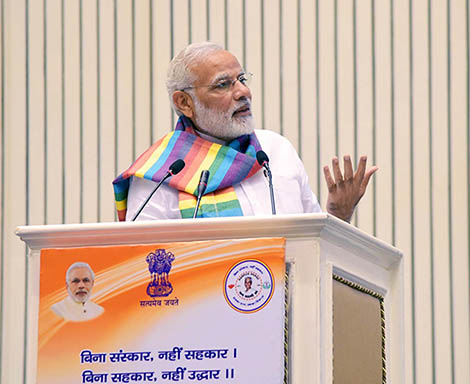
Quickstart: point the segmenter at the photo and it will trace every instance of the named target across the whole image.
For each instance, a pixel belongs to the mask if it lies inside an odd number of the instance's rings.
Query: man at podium
[[[318,200],[310,189],[305,169],[295,150],[288,140],[270,130],[255,130],[251,107],[252,96],[249,86],[252,75],[243,69],[234,55],[215,43],[206,42],[189,45],[173,58],[169,66],[167,78],[167,88],[172,106],[179,117],[175,129],[155,143],[113,182],[119,220],[131,220],[174,219],[196,217],[239,216],[321,212]],[[366,171],[366,156],[361,157],[357,169],[354,173],[350,156],[344,156],[344,175],[342,175],[337,157],[332,160],[332,175],[328,166],[323,168],[329,192],[327,206],[328,212],[346,221],[350,220],[356,205],[364,194],[370,178],[377,168],[373,167]],[[172,166],[179,160],[184,160],[185,166],[177,175]],[[202,171],[209,171],[208,181],[202,177]]]

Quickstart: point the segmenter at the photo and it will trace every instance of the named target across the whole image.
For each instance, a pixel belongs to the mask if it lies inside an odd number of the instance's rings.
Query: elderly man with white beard
[[[269,156],[272,173],[277,214],[288,214],[322,212],[317,199],[310,189],[305,169],[295,150],[288,140],[272,131],[255,129],[251,106],[252,97],[249,85],[252,75],[244,71],[235,56],[216,44],[206,42],[189,45],[170,62],[167,79],[167,88],[172,105],[179,118],[175,130],[158,141],[143,154],[113,182],[119,220],[131,220],[154,189],[155,185],[166,175],[170,165],[177,159],[183,159],[186,165],[182,172],[169,179],[152,197],[139,216],[139,220],[188,218],[193,216],[196,205],[197,188],[201,170],[210,170],[206,193],[202,198],[197,217],[269,215],[272,209],[269,194],[268,184],[256,159],[256,153],[261,149]],[[370,178],[378,167],[373,167],[366,171],[366,157],[362,155],[355,173],[350,158],[347,154],[344,158],[344,177],[340,169],[338,157],[332,159],[332,176],[328,166],[323,168],[328,189],[327,212],[349,222],[357,204],[365,192]]]
[[[87,263],[81,262],[76,262],[69,267],[66,273],[66,284],[68,295],[65,299],[51,306],[51,310],[57,315],[67,320],[77,322],[91,320],[98,317],[104,312],[104,308],[97,304],[89,300],[94,283],[95,276],[93,271]]]

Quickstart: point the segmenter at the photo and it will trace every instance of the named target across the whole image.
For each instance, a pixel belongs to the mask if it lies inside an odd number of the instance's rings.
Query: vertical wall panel
[[[318,7],[319,49],[317,53],[318,58],[319,84],[319,110],[320,116],[319,120],[320,134],[320,164],[331,166],[331,158],[336,155],[336,101],[335,76],[335,2],[326,0],[318,0]],[[322,177],[321,180],[321,206],[326,207],[327,189]]]
[[[255,0],[246,2],[246,27],[247,31],[250,31],[245,41],[246,59],[246,66],[245,70],[254,74],[250,87],[252,92],[253,100],[252,108],[255,120],[256,127],[258,128],[262,127],[262,105],[263,101],[262,82],[262,52],[261,29],[261,0]]]
[[[97,123],[98,109],[97,85],[98,81],[97,62],[97,14],[96,3],[84,1],[81,4],[81,58],[82,73],[81,90],[81,103],[82,107],[81,116],[83,136],[82,161],[83,187],[83,222],[96,222],[98,218],[98,201],[97,196],[99,164],[98,159]]]
[[[172,32],[173,38],[173,51],[174,55],[175,55],[186,46],[187,46],[189,42],[191,15],[188,8],[188,0],[172,0],[173,6],[173,28]]]
[[[380,168],[358,210],[354,224],[405,251],[405,342],[407,383],[466,383],[470,381],[469,260],[469,98],[468,71],[470,18],[468,0],[392,0],[387,2],[371,0],[76,0],[2,0],[1,81],[1,236],[1,383],[22,383],[25,379],[21,345],[25,345],[24,322],[28,301],[24,294],[25,249],[12,233],[17,225],[68,222],[115,221],[111,181],[148,145],[172,129],[175,118],[171,110],[165,84],[169,59],[188,43],[208,39],[227,46],[254,76],[252,88],[256,126],[283,133],[298,148],[310,177],[310,183],[324,207],[327,196],[322,169],[336,155],[351,154],[355,163],[359,154],[367,154]]]
[[[99,206],[100,206],[100,216],[102,221],[115,221],[115,216],[114,212],[115,208],[114,201],[108,197],[112,194],[112,189],[111,182],[121,170],[117,169],[115,162],[115,128],[116,124],[115,119],[116,116],[114,95],[116,91],[115,74],[114,26],[114,0],[99,0],[98,6],[99,26],[97,39],[101,50],[98,72],[98,78],[100,82],[99,97],[99,101],[100,109],[98,110],[100,121],[100,155],[99,162],[100,168],[101,186]]]
[[[46,18],[45,32],[47,39],[47,49],[44,53],[46,64],[45,72],[47,97],[47,108],[45,112],[47,119],[47,160],[47,178],[46,182],[47,188],[46,192],[47,210],[45,214],[44,222],[54,224],[58,224],[62,222],[62,203],[63,199],[62,188],[63,177],[62,148],[62,122],[61,111],[62,99],[61,74],[61,40],[62,36],[61,27],[61,0],[46,0]]]
[[[150,26],[148,14],[150,10],[148,2],[135,1],[135,19],[134,23],[135,33],[134,46],[135,44],[134,63],[134,91],[135,95],[134,100],[135,116],[134,120],[136,139],[135,151],[137,156],[150,146],[151,142],[150,105],[150,88],[151,84],[150,73],[150,52],[149,48],[150,40]]]
[[[81,199],[82,201],[83,184],[79,176],[81,171],[80,138],[81,133],[80,116],[80,61],[79,6],[79,2],[72,2],[64,1],[64,50],[63,54],[64,66],[64,114],[64,129],[65,161],[64,165],[66,170],[65,175],[65,221],[69,223],[76,223],[80,222],[82,211]]]
[[[171,117],[172,113],[168,99],[165,82],[168,64],[172,57],[171,39],[168,37],[171,32],[169,16],[170,14],[170,0],[156,1],[154,7],[154,23],[155,29],[154,50],[156,59],[155,66],[156,70],[153,83],[155,97],[154,104],[156,120],[154,136],[155,139],[160,137],[166,133],[170,132],[173,128],[171,125]]]
[[[468,208],[467,193],[469,182],[467,175],[469,165],[466,156],[466,140],[468,136],[467,99],[467,85],[468,87],[466,41],[463,37],[466,33],[465,1],[451,1],[450,21],[451,63],[450,69],[451,91],[451,129],[450,133],[451,143],[451,171],[452,189],[451,202],[452,224],[451,248],[453,285],[454,351],[454,359],[455,383],[465,383],[470,376],[470,368],[468,363],[470,359],[469,308],[465,303],[469,303],[470,286],[469,265],[469,256],[468,222],[467,218]]]
[[[297,27],[298,19],[297,8],[299,5],[299,0],[294,1],[282,1],[281,13],[282,23],[280,32],[281,34],[280,38],[282,43],[281,71],[282,99],[282,118],[281,125],[283,135],[288,138],[295,148],[299,151],[299,133],[298,84],[298,66],[299,56],[297,40]]]
[[[356,52],[354,56],[355,79],[354,84],[354,96],[353,100],[356,105],[354,113],[355,116],[353,129],[354,137],[354,146],[349,145],[349,150],[356,164],[361,155],[368,155],[368,167],[374,164],[373,153],[373,97],[372,76],[373,72],[372,47],[373,41],[371,33],[372,27],[372,8],[370,2],[362,1],[357,1],[355,4],[354,16],[355,40]],[[357,211],[357,225],[367,232],[374,233],[373,223],[374,208],[373,191],[373,182],[371,182],[367,193],[363,198]]]
[[[449,200],[448,179],[448,102],[447,73],[447,15],[446,2],[433,2],[431,4],[431,22],[432,32],[430,36],[431,42],[431,60],[432,64],[431,83],[431,118],[432,124],[430,132],[432,139],[431,153],[432,159],[432,209],[434,217],[433,224],[433,241],[432,246],[433,252],[434,290],[434,310],[435,364],[440,368],[436,370],[436,382],[452,382],[452,365],[453,351],[451,347],[451,322],[450,315],[454,309],[450,306],[449,281],[449,257],[444,255],[448,255],[449,245],[448,217],[449,213],[447,209]]]
[[[29,118],[27,108],[27,89],[29,82],[27,75],[27,47],[26,40],[28,11],[25,0],[4,3],[5,53],[4,114],[5,134],[4,138],[5,158],[5,176],[4,194],[5,202],[3,214],[4,218],[3,271],[2,292],[12,292],[3,296],[3,308],[9,308],[2,311],[2,340],[1,383],[23,383],[23,351],[21,347],[24,345],[24,306],[25,290],[24,281],[18,285],[19,280],[23,280],[25,267],[25,247],[13,234],[14,228],[19,225],[29,224],[29,218],[27,212],[28,186],[28,159],[27,155],[28,143]]]
[[[191,5],[191,17],[192,23],[191,38],[191,42],[200,42],[209,40],[209,37],[207,35],[207,22],[208,16],[206,7],[207,3],[207,0],[189,0]]]
[[[346,154],[351,154],[355,163],[354,154],[354,108],[355,104],[354,85],[354,79],[355,75],[354,70],[354,29],[353,20],[354,2],[350,0],[338,2],[337,13],[337,42],[338,46],[337,55],[337,79],[338,83],[337,88],[337,109],[338,155],[341,159],[340,163],[342,166],[342,156]]]
[[[406,255],[404,269],[404,276],[405,292],[412,292],[413,272],[412,226],[411,215],[413,205],[412,198],[412,190],[410,185],[411,171],[411,155],[410,151],[411,141],[410,110],[410,32],[409,15],[410,9],[408,0],[395,0],[394,18],[395,24],[394,28],[395,76],[395,86],[394,99],[396,128],[395,132],[396,148],[395,162],[396,168],[395,176],[396,188],[396,223],[397,227],[396,234],[396,242]],[[404,347],[406,351],[413,351],[413,333],[412,312],[413,308],[412,295],[405,295],[405,332]],[[413,361],[412,355],[405,359],[407,377],[412,377]]]
[[[117,23],[116,27],[117,35],[117,78],[116,91],[118,96],[117,109],[117,117],[118,121],[117,134],[117,146],[116,150],[118,154],[118,172],[121,172],[127,168],[134,159],[135,137],[135,133],[133,125],[132,114],[133,101],[132,98],[133,94],[132,89],[133,85],[132,80],[132,61],[133,57],[132,52],[132,0],[126,0],[124,1],[117,1]]]
[[[389,2],[375,2],[375,22],[376,32],[375,41],[376,63],[375,71],[377,80],[376,85],[376,113],[377,159],[376,164],[380,169],[377,179],[377,216],[392,218],[392,198],[391,141],[392,130],[391,91],[391,54],[390,46],[391,42],[390,29],[391,18]],[[391,220],[379,220],[377,227],[377,236],[389,242],[393,242],[392,235],[392,225]]]
[[[28,8],[30,17],[28,25],[29,35],[29,108],[29,165],[29,184],[33,187],[34,193],[30,194],[29,207],[29,212],[30,224],[45,224],[43,220],[45,208],[47,184],[45,182],[45,175],[47,171],[47,153],[45,150],[47,130],[45,126],[46,122],[45,106],[47,100],[44,96],[44,92],[46,80],[44,76],[44,61],[46,58],[44,54],[44,35],[45,21],[43,9],[43,1],[30,2]]]
[[[428,8],[425,2],[413,4],[413,18],[412,22],[413,34],[413,92],[414,108],[413,112],[414,140],[413,150],[414,162],[414,187],[415,194],[413,198],[415,215],[417,219],[415,223],[415,245],[416,249],[415,262],[415,312],[416,332],[415,336],[416,346],[416,369],[415,374],[417,383],[428,383],[433,382],[435,365],[434,360],[433,315],[432,301],[433,299],[431,269],[431,240],[430,227],[431,223],[430,200],[429,128],[429,106],[428,102],[429,86],[428,38]]]
[[[308,172],[310,185],[313,191],[318,191],[318,174],[321,173],[321,164],[317,164],[317,152],[316,154],[318,133],[316,125],[317,116],[316,111],[316,61],[315,43],[316,39],[315,26],[315,3],[311,1],[300,0],[298,9],[299,25],[297,31],[299,41],[300,53],[299,58],[300,66],[300,70],[298,74],[300,98],[299,111],[299,127],[301,128],[299,132],[300,150],[305,165]]]
[[[225,47],[225,1],[219,0],[208,0],[209,4],[209,14],[207,18],[209,23],[208,28],[209,33],[208,40],[215,42]]]
[[[280,109],[281,111],[279,88],[280,78],[279,51],[279,7],[277,2],[270,2],[268,7],[268,0],[264,0],[264,49],[265,65],[264,72],[265,88],[264,93],[265,125],[261,128],[272,130],[276,132],[280,132]]]
[[[6,169],[5,160],[5,137],[6,133],[5,124],[5,81],[6,79],[5,72],[5,8],[4,1],[0,0],[0,383],[2,379],[3,366],[2,353],[4,322],[3,324],[4,300],[4,275],[5,270],[4,265],[5,237],[6,239],[5,228],[5,167]]]
[[[244,2],[247,0],[230,0],[226,2],[226,28],[228,35],[226,38],[227,43],[225,47],[236,56],[240,62],[240,63],[244,67],[245,59],[244,55],[245,51],[244,47],[246,43],[244,40],[244,30],[243,32],[244,24]]]

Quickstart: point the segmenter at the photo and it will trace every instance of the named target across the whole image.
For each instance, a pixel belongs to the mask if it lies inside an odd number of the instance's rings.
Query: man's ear
[[[194,106],[193,101],[190,95],[183,91],[178,91],[180,90],[173,92],[173,102],[177,109],[183,113],[186,117],[190,118],[190,119],[194,117]]]

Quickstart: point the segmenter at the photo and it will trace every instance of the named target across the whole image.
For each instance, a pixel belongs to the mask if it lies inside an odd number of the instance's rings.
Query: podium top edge
[[[326,213],[317,213],[313,214],[304,214],[269,216],[254,216],[248,217],[164,220],[128,222],[87,223],[79,224],[45,225],[18,226],[15,232],[31,249],[118,245],[207,240],[252,238],[261,237],[284,237],[288,240],[303,238],[319,239],[317,241],[335,242],[341,245],[350,245],[356,248],[387,255],[390,259],[388,264],[398,260],[402,257],[401,251],[381,240],[376,238],[349,224]]]
[[[300,225],[314,221],[319,221],[324,222],[327,218],[332,216],[326,213],[314,213],[312,214],[298,214],[270,216],[248,216],[193,219],[153,220],[129,222],[130,221],[120,222],[78,223],[70,224],[55,224],[18,226],[15,231],[16,235],[22,238],[30,235],[57,232],[80,232],[94,230],[98,231],[115,230],[120,230],[125,231],[131,229],[140,229],[173,227],[188,228],[196,226],[210,227],[211,226],[231,225],[235,226],[242,225],[258,225],[274,223],[277,225],[294,224]]]

